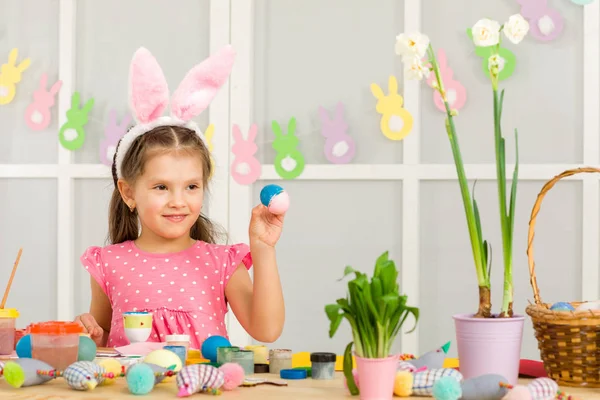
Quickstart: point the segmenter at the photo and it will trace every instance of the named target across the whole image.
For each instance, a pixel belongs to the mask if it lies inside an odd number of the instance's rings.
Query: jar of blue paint
[[[334,377],[336,358],[337,358],[335,353],[328,353],[320,352],[318,353],[311,353],[310,357],[311,363],[311,373],[313,379],[322,380],[332,380]]]

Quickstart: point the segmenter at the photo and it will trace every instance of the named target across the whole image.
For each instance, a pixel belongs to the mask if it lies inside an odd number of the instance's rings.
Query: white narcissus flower
[[[486,47],[495,45],[499,43],[500,37],[500,24],[496,21],[488,19],[482,19],[477,21],[472,28],[472,36],[474,44],[479,47]]]
[[[505,59],[497,54],[493,54],[495,55],[490,56],[488,60],[488,69],[491,71],[493,67],[497,66],[498,70],[498,73],[502,71],[505,65]]]
[[[405,60],[405,75],[408,80],[421,80],[428,77],[430,72],[429,68],[425,65],[420,57],[415,56],[413,58]]]
[[[429,45],[429,39],[427,35],[422,34],[418,32],[414,32],[409,34],[403,33],[396,37],[396,41],[395,50],[397,54],[408,60],[415,56],[422,58],[425,54]]]
[[[515,14],[510,16],[507,22],[504,24],[503,31],[505,35],[512,43],[516,44],[520,43],[529,31],[529,23],[519,14]]]

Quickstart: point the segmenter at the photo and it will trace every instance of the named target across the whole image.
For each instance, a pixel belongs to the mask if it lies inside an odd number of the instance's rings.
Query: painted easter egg
[[[574,311],[575,309],[570,303],[564,302],[557,302],[552,305],[550,309],[554,311]]]
[[[97,352],[97,348],[96,344],[92,339],[82,334],[79,338],[78,361],[93,361],[96,357]]]
[[[288,210],[290,203],[289,195],[287,193],[280,185],[271,184],[266,186],[261,190],[260,197],[261,203],[268,208],[270,212],[277,215],[284,214]]]
[[[16,348],[16,352],[19,358],[31,358],[31,337],[29,334],[25,334],[17,343]]]
[[[170,370],[172,366],[176,366],[172,369],[177,372],[180,371],[183,366],[182,362],[179,356],[172,352],[168,350],[163,349],[159,349],[151,352],[142,359],[146,363],[153,364]]]
[[[226,337],[216,335],[208,337],[202,344],[201,347],[201,353],[204,358],[211,361],[213,363],[217,361],[217,347],[230,347],[231,345],[230,341]]]

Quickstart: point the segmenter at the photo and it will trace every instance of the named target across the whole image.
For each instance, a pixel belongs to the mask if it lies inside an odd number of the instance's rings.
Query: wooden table
[[[150,394],[143,396],[137,396],[130,394],[123,379],[112,385],[99,387],[89,392],[83,392],[72,390],[60,379],[51,381],[43,385],[18,389],[14,388],[0,380],[0,399],[5,400],[71,400],[75,399],[96,400],[108,399],[112,400],[131,399],[177,399],[174,378],[169,378],[172,380],[158,384]],[[295,400],[310,399],[358,399],[358,396],[352,397],[344,387],[342,373],[337,372],[335,381],[324,381],[308,379],[300,380],[288,380],[288,386],[282,387],[267,385],[261,385],[253,387],[241,387],[231,392],[224,392],[221,398],[241,399],[291,399]],[[600,389],[585,389],[565,388],[568,393],[582,400],[600,400]],[[279,380],[278,376],[267,374],[261,374],[256,376]],[[190,398],[196,399],[213,397],[209,395],[195,395]],[[410,399],[424,399],[424,397],[411,397]]]

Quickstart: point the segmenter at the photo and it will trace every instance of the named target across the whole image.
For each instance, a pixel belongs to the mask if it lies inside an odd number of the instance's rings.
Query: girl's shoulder
[[[223,264],[224,267],[231,266],[235,267],[241,263],[243,263],[248,269],[252,266],[252,262],[250,248],[247,244],[243,243],[229,244],[215,244],[198,241],[193,248],[196,253],[195,256],[202,259],[210,258],[214,264]]]
[[[108,254],[111,254],[115,256],[119,256],[127,254],[133,252],[132,241],[126,241],[126,242],[104,246],[91,246],[86,249],[81,257],[90,259],[100,259],[104,257]]]

